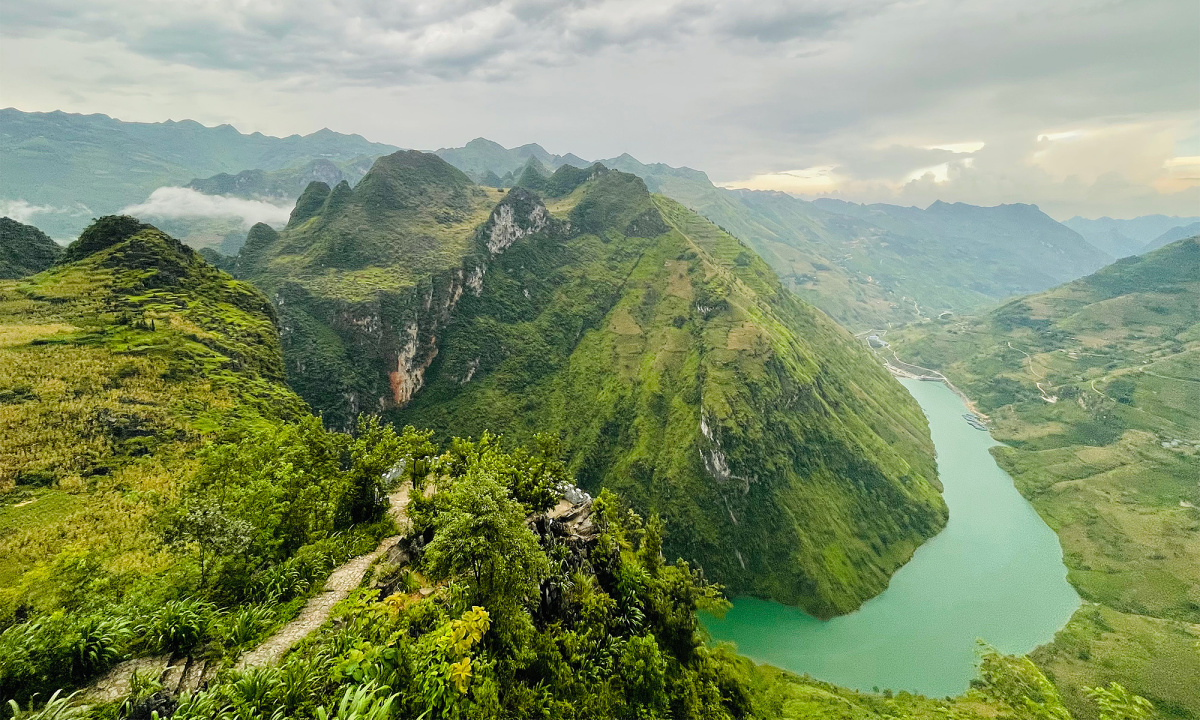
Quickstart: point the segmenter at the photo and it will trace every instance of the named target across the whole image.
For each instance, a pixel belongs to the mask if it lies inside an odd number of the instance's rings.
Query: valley
[[[1196,304],[1200,246],[1194,237],[1118,262],[1086,278],[1009,303],[978,319],[946,321],[887,335],[900,357],[943,371],[992,418],[992,433],[1004,444],[992,453],[1061,540],[1069,579],[1086,602],[1052,643],[1033,652],[1032,656],[1063,689],[1068,703],[1078,710],[1087,706],[1079,687],[1113,680],[1153,700],[1165,717],[1193,717],[1199,712],[1194,691],[1200,677],[1195,645],[1200,635],[1197,612],[1200,587],[1200,522],[1196,516],[1200,381],[1196,361]]]
[[[741,239],[667,192],[674,169],[615,159],[637,173],[552,155],[505,171],[513,187],[483,185],[436,155],[402,150],[364,165],[359,158],[196,180],[191,189],[278,200],[304,184],[284,228],[255,224],[242,240],[201,252],[132,217],[101,217],[64,251],[33,227],[8,220],[1,238],[15,279],[1,282],[0,420],[12,441],[1,454],[0,574],[10,583],[0,595],[0,690],[24,703],[58,688],[83,688],[123,658],[167,658],[165,667],[204,667],[210,689],[178,695],[131,681],[129,703],[178,702],[173,717],[210,717],[217,707],[275,707],[314,717],[340,698],[379,714],[488,704],[518,713],[567,701],[684,717],[824,717],[837,706],[856,718],[993,717],[1035,706],[1055,717],[1095,718],[1094,698],[1138,709],[1116,684],[1150,698],[1166,717],[1189,718],[1195,595],[1193,498],[1177,483],[1194,457],[1191,326],[1181,325],[1196,241],[1181,241],[972,320],[956,310],[1104,262],[1031,206],[900,208],[813,203],[749,194],[742,204],[798,209],[781,227],[871,228],[880,244],[855,245],[872,262],[901,235],[929,237],[927,251],[952,268],[946,244],[991,224],[997,245],[1041,222],[1039,277],[1020,271],[968,299],[951,279],[909,303],[921,322],[897,328],[899,315],[838,311],[880,340],[864,344],[814,305],[852,297],[841,291],[812,295],[781,279],[766,240]],[[959,399],[938,384],[894,380],[872,352],[886,347],[895,365],[937,369],[986,414],[1002,447],[966,423]],[[597,529],[581,534],[542,515],[568,490]],[[976,256],[961,267],[963,277],[1006,258]],[[125,714],[116,695],[88,713]],[[1053,436],[1067,438],[1085,470],[1073,465]],[[371,690],[380,677],[399,691],[389,700]],[[389,494],[414,523],[401,532]],[[698,197],[729,198],[705,179]],[[257,646],[270,662],[238,665]],[[1131,644],[1168,664],[1138,661]],[[827,269],[855,267],[853,252]]]
[[[938,457],[938,471],[951,517],[946,529],[923,546],[891,580],[886,590],[852,613],[824,622],[793,608],[748,597],[733,598],[733,607],[722,619],[706,618],[706,625],[717,639],[734,642],[740,651],[754,660],[863,691],[882,688],[939,697],[964,693],[974,676],[980,641],[1007,654],[1023,655],[1052,640],[1081,602],[1067,580],[1058,538],[1013,487],[1012,479],[997,466],[988,451],[996,442],[963,420],[963,403],[940,382],[904,380],[903,384],[921,404],[929,422]]]

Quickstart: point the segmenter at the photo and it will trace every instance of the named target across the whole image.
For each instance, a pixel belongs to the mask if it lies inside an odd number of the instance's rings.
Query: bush
[[[209,628],[218,615],[216,608],[209,603],[192,598],[166,602],[141,629],[144,641],[152,648],[159,651],[182,652],[190,650],[208,635]]]
[[[131,624],[117,609],[103,613],[70,614],[59,612],[8,628],[0,637],[0,697],[26,700],[39,693],[43,694],[70,684],[78,684],[108,669],[126,654],[133,636]]]
[[[272,626],[276,619],[274,612],[269,607],[262,605],[250,605],[241,608],[227,615],[222,623],[221,634],[227,645],[237,647],[258,639],[264,630]]]

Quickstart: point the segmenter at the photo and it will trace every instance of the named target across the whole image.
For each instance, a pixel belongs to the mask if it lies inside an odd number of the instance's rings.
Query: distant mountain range
[[[1156,216],[1127,220],[1074,218],[1061,225],[1029,204],[987,208],[938,202],[926,209],[888,205],[861,205],[832,200],[804,201],[784,193],[717,188],[702,171],[641,162],[626,154],[599,161],[607,167],[639,176],[650,189],[695,210],[752,247],[772,266],[786,287],[855,331],[885,327],[948,313],[974,312],[1013,295],[1039,291],[1094,271],[1116,257],[1141,251],[1160,236],[1168,243],[1175,228],[1200,219]],[[33,223],[61,241],[71,237],[92,217],[142,203],[160,186],[183,186],[198,193],[272,203],[273,215],[293,203],[308,183],[316,179],[332,187],[345,180],[352,188],[376,158],[397,148],[326,130],[283,138],[242,134],[227,125],[209,128],[194,122],[128,123],[104,116],[25,112],[0,110],[0,206],[16,219]],[[563,166],[588,167],[591,163],[574,154],[556,155],[533,143],[510,149],[479,137],[460,148],[442,148],[435,153],[483,186],[511,187],[528,168],[546,175]],[[138,213],[195,247],[236,254],[252,221],[221,206],[211,215],[156,216],[148,209]]]
[[[944,311],[963,312],[975,310],[1009,296],[1041,290],[1092,272],[1113,258],[1031,205],[1007,205],[991,208],[937,202],[926,209],[888,205],[861,205],[833,200],[804,201],[781,192],[738,190],[716,187],[702,171],[659,164],[644,164],[627,154],[598,161],[603,165],[642,177],[648,187],[693,209],[747,243],[769,262],[786,286],[851,329],[861,330],[936,316]],[[486,177],[515,178],[527,167],[575,164],[574,156],[555,156],[534,144],[508,150],[479,138],[462,148],[438,150],[438,154],[483,183]]]
[[[242,134],[228,124],[210,128],[190,120],[155,123],[124,122],[101,114],[29,113],[10,108],[0,110],[0,201],[41,208],[31,219],[44,231],[60,240],[72,238],[94,218],[143,201],[159,186],[182,186],[194,178],[253,169],[278,170],[321,159],[337,162],[368,156],[370,160],[398,148],[323,129],[307,136],[271,137],[260,133]]]
[[[1131,256],[1165,245],[1175,240],[1195,235],[1195,230],[1188,234],[1171,233],[1170,239],[1160,239],[1180,227],[1199,222],[1200,217],[1177,217],[1161,215],[1150,215],[1126,220],[1108,218],[1088,219],[1076,216],[1062,223],[1083,236],[1087,241],[1116,258]]]

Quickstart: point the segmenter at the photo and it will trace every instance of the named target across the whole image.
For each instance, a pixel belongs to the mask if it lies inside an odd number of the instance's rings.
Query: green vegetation
[[[426,718],[898,718],[1068,718],[1054,689],[1029,661],[985,653],[977,686],[958,699],[856,693],[755,665],[705,640],[695,612],[724,608],[721,591],[685,562],[665,563],[666,525],[656,513],[643,518],[609,490],[578,506],[558,502],[573,473],[556,434],[533,434],[528,451],[488,434],[435,446],[432,431],[398,430],[364,416],[349,434],[327,430],[281,382],[282,362],[270,304],[259,292],[213,268],[185,245],[132,218],[107,217],[88,228],[60,264],[26,280],[0,282],[0,433],[17,441],[0,452],[0,550],[5,576],[0,619],[0,712],[15,718]],[[560,208],[580,227],[600,227],[603,235],[556,236],[566,223],[548,221],[536,244],[558,236],[567,252],[575,239],[594,252],[646,240],[637,231],[670,235],[698,269],[690,282],[684,266],[670,266],[673,286],[710,321],[739,312],[722,327],[697,330],[698,316],[670,328],[725,340],[704,353],[732,350],[728,339],[752,317],[791,346],[802,344],[778,318],[809,311],[777,287],[765,266],[723,234],[667,200],[651,198],[633,177],[607,172],[580,182]],[[388,493],[405,498],[412,531],[369,571],[363,586],[279,663],[235,668],[235,661],[282,627],[335,567],[371,551],[398,529],[388,510]],[[204,668],[205,688],[174,695],[157,673],[133,676],[117,700],[96,699],[85,686],[125,658],[165,654]],[[1116,685],[1092,691],[1105,719],[1148,717],[1145,702]],[[613,261],[613,269],[643,279],[661,259],[651,244],[628,269]],[[520,189],[506,200],[521,213],[546,208]],[[710,417],[731,453],[736,445],[717,408]],[[844,399],[839,399],[842,424],[862,427]],[[775,309],[754,293],[772,290],[788,300]],[[512,277],[520,268],[498,263],[489,272]],[[808,320],[808,341],[829,322]],[[627,309],[633,323],[653,308]],[[723,381],[715,361],[705,377]]]
[[[1166,718],[1200,716],[1200,658],[1195,649],[1200,637],[1200,492],[1195,481],[1200,439],[1200,326],[1194,301],[1200,291],[1200,246],[1194,237],[1141,256],[1124,259],[1092,275],[1047,292],[1014,301],[977,320],[953,320],[921,326],[887,337],[906,361],[940,369],[994,419],[994,435],[1008,446],[993,450],[1020,490],[1060,537],[1071,582],[1088,602],[1053,642],[1032,655],[1062,689],[1067,703],[1085,718],[1096,714],[1081,688],[1115,681],[1152,700]]]
[[[773,268],[785,286],[853,331],[883,328],[939,315],[942,311],[970,312],[1016,294],[1041,290],[1095,270],[1112,258],[1030,205],[1009,205],[992,208],[936,203],[924,210],[879,204],[863,206],[831,200],[807,202],[783,193],[716,188],[704,172],[658,164],[644,164],[626,154],[599,163],[641,177],[652,192],[671,197],[747,243]],[[519,184],[527,163],[550,169],[589,165],[575,156],[553,156],[535,145],[507,150],[489,141],[478,139],[461,148],[439,150],[438,155],[481,181],[485,172],[499,177],[502,186]]]
[[[204,642],[219,656],[258,640],[299,608],[297,603],[334,565],[373,547],[392,524],[383,519],[383,474],[424,438],[410,433],[402,437],[374,422],[360,422],[354,437],[326,431],[282,381],[282,359],[270,305],[260,292],[216,270],[180,242],[130,217],[105,217],[88,228],[55,267],[28,279],[0,283],[0,436],[0,558],[0,696],[21,699],[84,682],[128,655],[190,650]]]
[[[828,318],[793,298],[749,249],[676,203],[650,195],[640,178],[604,168],[564,166],[548,177],[529,161],[518,187],[506,194],[479,186],[436,156],[405,152],[381,158],[355,189],[311,183],[282,234],[259,229],[233,266],[277,299],[290,384],[334,427],[349,427],[358,412],[383,410],[395,422],[436,429],[439,439],[501,431],[526,444],[542,430],[561,437],[570,469],[589,490],[614,487],[642,512],[658,512],[674,530],[669,548],[735,589],[796,603],[823,617],[849,611],[884,588],[890,575],[945,522],[925,420],[915,402]]]
[[[503,193],[474,185],[464,174],[431,155],[403,151],[380,159],[353,190],[345,182],[331,189],[323,183],[312,182],[298,201],[287,229],[278,234],[263,225],[253,228],[244,251],[233,262],[233,269],[275,298],[280,316],[289,383],[334,427],[350,428],[359,412],[376,411],[407,398],[415,389],[404,377],[404,362],[420,363],[418,344],[446,317],[453,297],[462,291],[463,268],[474,254],[476,232]]]
[[[15,279],[34,274],[50,267],[62,253],[63,249],[49,237],[35,227],[18,222],[4,216],[0,221],[0,280]]]
[[[613,488],[643,512],[661,514],[671,531],[668,552],[701,564],[708,575],[739,591],[780,599],[825,617],[851,610],[886,586],[887,579],[944,520],[924,418],[914,401],[829,319],[785,292],[767,266],[733,238],[672,201],[650,195],[637,177],[596,167],[584,170],[564,166],[549,178],[527,172],[522,182],[542,188],[543,200],[517,189],[507,196],[515,218],[532,231],[488,262],[478,295],[464,292],[423,376],[424,389],[390,415],[395,421],[435,429],[440,437],[497,430],[525,443],[542,430],[561,436],[569,468],[587,489]],[[480,236],[483,244],[504,212],[502,204]],[[536,231],[532,219],[551,215]]]

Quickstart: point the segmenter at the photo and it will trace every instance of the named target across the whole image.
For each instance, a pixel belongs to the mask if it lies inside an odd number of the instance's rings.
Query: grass
[[[0,604],[0,625],[8,622],[19,612],[47,610],[66,605],[65,595],[116,592],[164,569],[169,562],[148,529],[147,518],[169,501],[193,464],[192,454],[208,436],[238,426],[300,415],[304,405],[282,382],[282,362],[270,305],[260,293],[209,266],[193,252],[152,227],[81,259],[23,280],[0,282],[0,438]]]
[[[993,449],[999,464],[1013,476],[1016,486],[1060,537],[1070,581],[1090,604],[1081,609],[1054,642],[1034,653],[1080,717],[1095,717],[1095,710],[1080,688],[1115,681],[1156,702],[1166,718],[1200,716],[1200,674],[1195,637],[1200,636],[1200,493],[1196,471],[1200,458],[1200,329],[1194,300],[1200,292],[1200,246],[1192,238],[1143,256],[1123,260],[1087,278],[1005,305],[984,318],[921,325],[888,337],[905,360],[942,370],[993,418],[993,435],[1008,446]]]
[[[1067,705],[1078,709],[1077,714],[1082,717],[1093,717],[1092,705],[1081,691],[1082,687],[1115,682],[1138,688],[1152,701],[1163,718],[1196,718],[1195,679],[1200,676],[1200,626],[1142,615],[1122,613],[1102,605],[1088,604],[1077,611],[1065,628],[1056,635],[1054,642],[1037,649],[1031,658],[1052,677],[1064,695]]]

